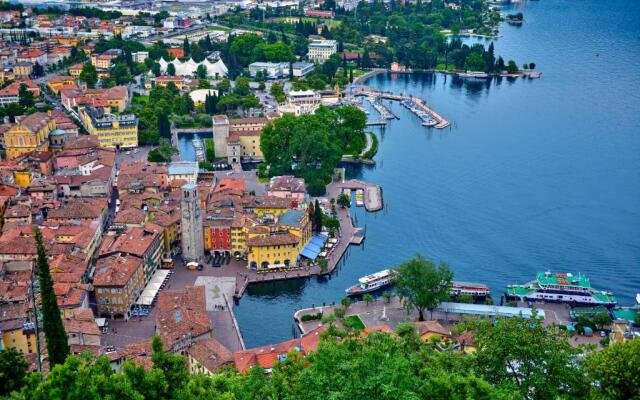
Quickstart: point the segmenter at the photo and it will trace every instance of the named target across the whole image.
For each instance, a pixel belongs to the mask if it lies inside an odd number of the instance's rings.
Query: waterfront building
[[[270,120],[266,118],[252,118],[230,119],[225,115],[217,115],[213,117],[213,135],[215,147],[216,158],[226,158],[229,163],[238,163],[246,159],[251,160],[262,160],[263,156],[260,147],[260,136],[262,129]]]
[[[49,151],[49,135],[56,127],[55,118],[49,113],[38,112],[22,118],[4,133],[4,141],[7,158],[12,159],[16,158],[23,154],[35,151]]]
[[[197,185],[193,183],[189,183],[182,186],[181,213],[182,213],[181,224],[182,256],[185,261],[198,261],[204,256],[203,231],[202,213],[200,207],[197,189]]]
[[[84,126],[90,135],[95,135],[98,139],[101,147],[129,148],[138,146],[138,119],[135,115],[129,114],[117,116],[105,113],[102,108],[95,108],[88,106],[80,109],[80,116]]]
[[[337,53],[337,41],[333,40],[313,40],[308,46],[308,57],[310,61],[316,62],[316,61],[321,63],[327,60],[333,54]]]
[[[287,97],[287,103],[284,104],[278,107],[278,110],[283,113],[292,113],[296,115],[309,114],[314,113],[320,105],[322,100],[321,96],[312,90],[303,90],[299,91],[290,91]]]

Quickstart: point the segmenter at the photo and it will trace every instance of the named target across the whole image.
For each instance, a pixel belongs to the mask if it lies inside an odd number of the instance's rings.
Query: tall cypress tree
[[[70,352],[67,335],[64,328],[53,287],[53,283],[50,272],[46,252],[42,240],[42,236],[40,230],[36,227],[34,231],[38,255],[37,260],[37,269],[39,280],[41,300],[41,307],[43,319],[43,328],[47,342],[48,358],[51,366],[63,363]]]
[[[318,201],[316,198],[314,208],[314,212],[315,228],[316,232],[321,232],[322,230],[322,218],[323,214]]]

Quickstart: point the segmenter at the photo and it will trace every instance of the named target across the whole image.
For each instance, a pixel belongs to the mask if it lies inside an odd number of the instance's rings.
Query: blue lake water
[[[526,22],[522,27],[502,26],[495,53],[519,63],[535,62],[544,76],[538,80],[507,80],[469,83],[450,76],[429,74],[376,76],[366,83],[381,89],[422,97],[453,124],[442,132],[421,127],[416,117],[396,103],[393,107],[401,119],[390,124],[382,134],[376,167],[349,169],[350,175],[383,185],[386,210],[370,215],[359,209],[353,210],[360,226],[367,226],[365,246],[350,248],[343,265],[328,279],[317,278],[251,286],[235,310],[247,347],[251,347],[291,339],[294,309],[341,300],[345,289],[360,276],[395,265],[417,253],[449,263],[457,279],[487,283],[497,299],[507,284],[529,281],[539,271],[547,269],[587,274],[595,287],[614,291],[622,304],[632,304],[636,292],[640,291],[640,42],[640,1],[543,0],[512,7],[507,12],[523,11]]]

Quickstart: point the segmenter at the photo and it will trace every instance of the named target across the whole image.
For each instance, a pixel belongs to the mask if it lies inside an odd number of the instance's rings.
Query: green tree
[[[0,382],[3,382],[0,386],[0,396],[5,396],[14,391],[18,391],[25,385],[28,366],[23,354],[14,348],[5,348],[0,351]]]
[[[590,386],[591,394],[593,399],[611,400],[640,399],[640,340],[637,339],[611,345],[600,351],[595,351],[589,354],[583,362],[588,382],[598,382]]]
[[[205,156],[207,161],[210,162],[214,162],[216,158],[215,153],[214,141],[210,138],[204,140],[205,146]]]
[[[470,71],[485,71],[485,61],[480,54],[473,52],[466,57],[465,63],[465,70]]]
[[[506,69],[508,73],[515,73],[519,71],[517,65],[514,60],[509,60]]]
[[[345,308],[341,307],[336,307],[333,312],[337,319],[341,319],[340,320],[344,318],[346,312]]]
[[[175,76],[176,72],[176,71],[175,67],[173,63],[170,63],[167,65],[166,72],[169,76]]]
[[[363,300],[366,304],[368,307],[374,300],[374,299],[372,295],[368,293],[363,295]]]
[[[196,70],[196,77],[200,79],[206,79],[208,74],[208,72],[206,66],[202,64],[199,64]]]
[[[67,335],[64,328],[53,287],[53,282],[51,277],[45,248],[40,230],[36,227],[34,233],[38,256],[37,257],[37,269],[39,281],[41,301],[41,308],[43,320],[43,328],[46,338],[48,354],[48,359],[51,365],[62,364],[70,352],[68,342]]]
[[[111,77],[117,85],[125,85],[129,83],[133,80],[128,68],[127,64],[123,62],[119,62],[112,68],[111,73]]]
[[[341,299],[341,304],[344,308],[345,310],[348,309],[351,304],[351,298],[347,297],[345,297]]]
[[[420,322],[424,320],[424,311],[427,310],[433,311],[441,301],[445,300],[449,297],[453,274],[446,263],[441,262],[438,266],[431,260],[427,259],[418,253],[415,257],[401,264],[397,267],[396,290],[404,306],[409,310],[414,308],[418,310]]]
[[[190,44],[186,36],[183,42],[183,48],[185,57],[188,57],[190,54],[191,53]]]
[[[539,399],[584,398],[583,376],[573,358],[581,351],[570,346],[567,335],[554,326],[544,327],[538,319],[529,320],[516,317],[512,318],[500,318],[494,321],[487,319],[478,322],[475,332],[475,341],[478,349],[475,362],[478,373],[491,383],[508,387],[522,398]]]
[[[243,77],[239,77],[235,79],[235,83],[234,94],[238,95],[239,96],[248,96],[250,93],[249,80]]]
[[[389,304],[390,304],[392,296],[391,292],[388,291],[384,291],[383,293],[383,297],[386,303]]]
[[[337,204],[342,208],[349,208],[351,205],[351,201],[350,196],[343,192],[338,195],[337,200]]]
[[[278,103],[282,103],[285,101],[286,97],[283,87],[279,84],[274,82],[271,86],[270,91],[270,95],[274,97]]]
[[[157,117],[157,127],[160,137],[165,138],[170,138],[171,136],[171,126],[169,120],[169,118],[167,114],[163,112],[161,112]]]
[[[613,321],[612,317],[611,316],[608,312],[599,312],[593,315],[593,321],[597,329],[601,330],[610,325]]]
[[[315,231],[316,232],[320,232],[322,231],[323,223],[323,213],[321,207],[320,207],[318,199],[315,200],[314,209],[315,210],[314,215],[313,227]]]
[[[184,357],[165,352],[164,350],[162,341],[159,336],[155,336],[152,341],[153,354],[151,357],[153,364],[153,368],[162,371],[167,381],[172,383],[168,388],[168,398],[175,398],[176,396],[188,380],[189,374]]]
[[[19,90],[18,96],[19,98],[19,105],[24,108],[28,108],[34,106],[35,104],[34,96],[33,94],[24,83],[20,85]]]
[[[85,83],[88,88],[94,88],[98,80],[98,74],[96,68],[90,63],[92,62],[88,62],[83,65],[83,68],[79,76],[79,80]]]

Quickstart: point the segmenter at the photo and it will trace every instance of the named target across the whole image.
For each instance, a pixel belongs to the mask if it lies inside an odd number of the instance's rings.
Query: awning
[[[162,284],[169,274],[169,270],[163,270],[161,269],[156,271],[147,284],[145,288],[138,299],[135,304],[143,306],[150,306],[153,302],[157,295],[160,290]]]
[[[301,251],[301,253],[300,254],[305,257],[311,260],[315,260],[317,257],[319,252],[311,250],[306,247]]]

